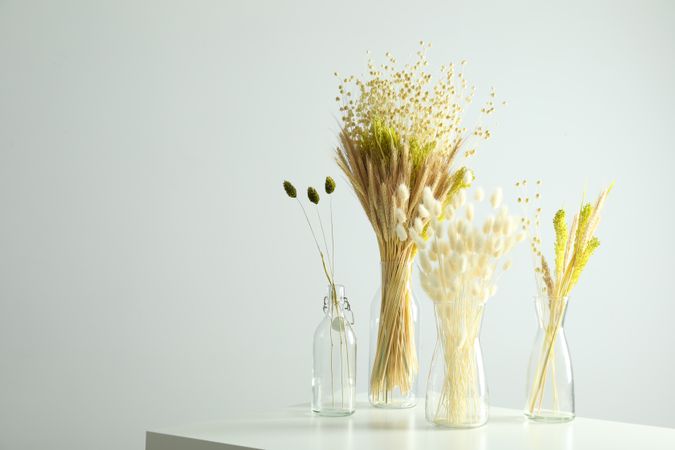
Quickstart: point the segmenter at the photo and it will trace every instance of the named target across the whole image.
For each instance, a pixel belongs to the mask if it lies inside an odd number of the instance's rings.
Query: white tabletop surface
[[[310,413],[308,405],[294,406],[259,414],[246,418],[177,427],[171,429],[147,431],[146,450],[218,450],[244,448],[298,450],[338,449],[342,450],[355,449],[449,449],[499,449],[594,450],[605,449],[620,450],[675,449],[675,429],[614,422],[576,417],[574,421],[562,424],[541,424],[527,421],[521,411],[492,407],[488,424],[480,428],[463,430],[439,428],[425,421],[423,401],[415,408],[403,410],[388,410],[373,408],[363,398],[359,401],[356,413],[350,417],[332,418],[320,417]]]

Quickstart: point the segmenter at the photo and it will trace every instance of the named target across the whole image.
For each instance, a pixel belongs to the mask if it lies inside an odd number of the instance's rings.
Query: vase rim
[[[345,298],[345,286],[341,284],[335,283],[334,285],[336,293],[338,299],[342,299]],[[328,298],[332,298],[332,289],[333,285],[329,284],[327,286]]]
[[[432,301],[435,306],[441,306],[450,305],[454,306],[462,304],[469,304],[474,307],[484,307],[487,303],[487,301],[457,300],[443,300],[441,301]]]
[[[542,294],[540,295],[535,295],[532,297],[535,301],[542,300],[548,300],[552,297],[547,296],[549,295]],[[570,297],[569,295],[565,296],[559,297],[554,297],[552,298],[560,299],[565,300],[563,301],[568,302]]]

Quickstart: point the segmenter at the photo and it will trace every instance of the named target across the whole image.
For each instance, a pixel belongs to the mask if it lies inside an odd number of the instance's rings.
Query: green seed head
[[[328,195],[334,192],[336,186],[335,182],[333,178],[329,176],[327,176],[325,182],[325,191]]]
[[[311,187],[309,187],[307,191],[308,199],[313,203],[318,205],[320,198],[318,193],[315,188]]]
[[[297,193],[296,189],[291,182],[287,181],[284,181],[283,184],[284,189],[287,194],[290,198],[295,198],[297,197]]]
[[[556,232],[564,226],[566,217],[566,213],[565,213],[564,209],[559,209],[556,213],[553,220],[554,228]]]

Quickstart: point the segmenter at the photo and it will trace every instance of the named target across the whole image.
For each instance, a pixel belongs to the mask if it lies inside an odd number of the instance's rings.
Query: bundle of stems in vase
[[[534,265],[538,296],[544,295],[548,302],[548,321],[545,325],[545,335],[532,384],[528,389],[526,412],[529,416],[535,416],[541,413],[548,378],[554,363],[554,348],[566,311],[570,292],[577,282],[590,257],[601,244],[595,234],[601,218],[601,212],[612,185],[604,189],[593,203],[582,203],[568,227],[565,209],[558,210],[552,220],[555,233],[554,254],[554,268],[553,272],[542,252],[539,230],[541,208],[537,206],[533,220],[524,218],[522,226],[529,233]],[[516,183],[523,191],[523,196],[518,198],[518,202],[526,206],[531,202],[536,203],[542,197],[539,191],[532,200],[527,194],[527,179]],[[557,398],[556,383],[552,383],[552,398]],[[537,190],[542,182],[537,181]],[[557,408],[555,401],[552,408]]]
[[[398,70],[395,58],[387,52],[387,61],[378,67],[370,60],[368,64],[368,76],[363,80],[351,76],[340,79],[338,100],[341,114],[340,144],[337,149],[337,162],[351,184],[376,234],[382,267],[380,316],[376,349],[370,379],[370,399],[373,404],[387,405],[395,389],[406,395],[412,388],[418,369],[410,293],[411,263],[416,253],[416,243],[411,240],[400,241],[397,234],[406,230],[397,229],[396,207],[411,215],[421,199],[423,188],[429,186],[435,198],[448,199],[460,189],[464,174],[453,168],[455,157],[463,151],[466,157],[474,155],[477,143],[490,137],[490,132],[479,124],[469,129],[464,126],[462,120],[466,105],[472,102],[475,90],[463,77],[464,62],[458,67],[452,64],[441,67],[442,77],[433,84],[431,74],[426,71],[426,52],[430,45],[421,42],[416,61]],[[494,113],[494,90],[481,110],[481,117]],[[406,191],[395,195],[400,185],[406,185]],[[430,218],[421,216],[420,220],[424,227]]]
[[[435,304],[437,327],[437,354],[432,366],[440,364],[442,373],[441,386],[427,386],[427,418],[434,423],[445,426],[460,427],[482,425],[487,419],[487,396],[482,377],[480,354],[477,346],[484,306],[488,299],[495,295],[499,278],[512,265],[510,260],[503,261],[516,244],[526,238],[524,232],[518,232],[518,219],[509,214],[507,206],[500,206],[502,194],[499,188],[491,196],[490,203],[496,214],[489,216],[481,223],[474,219],[474,202],[465,202],[465,191],[460,192],[447,207],[433,197],[431,190],[425,189],[421,209],[431,212],[431,222],[426,229],[414,226],[409,230],[413,240],[417,242],[422,287]],[[474,199],[478,205],[484,198],[483,189],[477,188]]]

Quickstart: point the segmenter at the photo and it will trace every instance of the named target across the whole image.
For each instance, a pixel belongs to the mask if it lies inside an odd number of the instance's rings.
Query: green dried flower
[[[568,232],[566,221],[566,214],[563,208],[556,212],[553,222],[555,233],[555,263],[556,275],[558,279],[561,279],[564,273],[565,268],[563,267],[564,263],[564,258],[566,246],[567,246]]]
[[[577,254],[581,254],[583,250],[582,246],[585,241],[586,237],[586,232],[588,227],[591,214],[593,209],[590,203],[586,203],[581,209],[579,213],[579,217],[578,224],[576,232],[575,245],[574,250]]]
[[[318,205],[320,198],[318,193],[315,188],[311,187],[309,187],[307,191],[308,199],[313,203]]]
[[[333,178],[329,176],[327,176],[325,182],[325,191],[328,195],[334,192],[336,186],[335,182]]]
[[[596,237],[592,237],[589,241],[586,247],[582,253],[572,273],[572,279],[570,285],[573,286],[577,283],[579,278],[582,271],[586,265],[590,257],[599,246],[601,241]]]
[[[284,190],[290,198],[295,198],[297,197],[297,193],[296,189],[291,182],[287,181],[283,181],[283,186]]]

